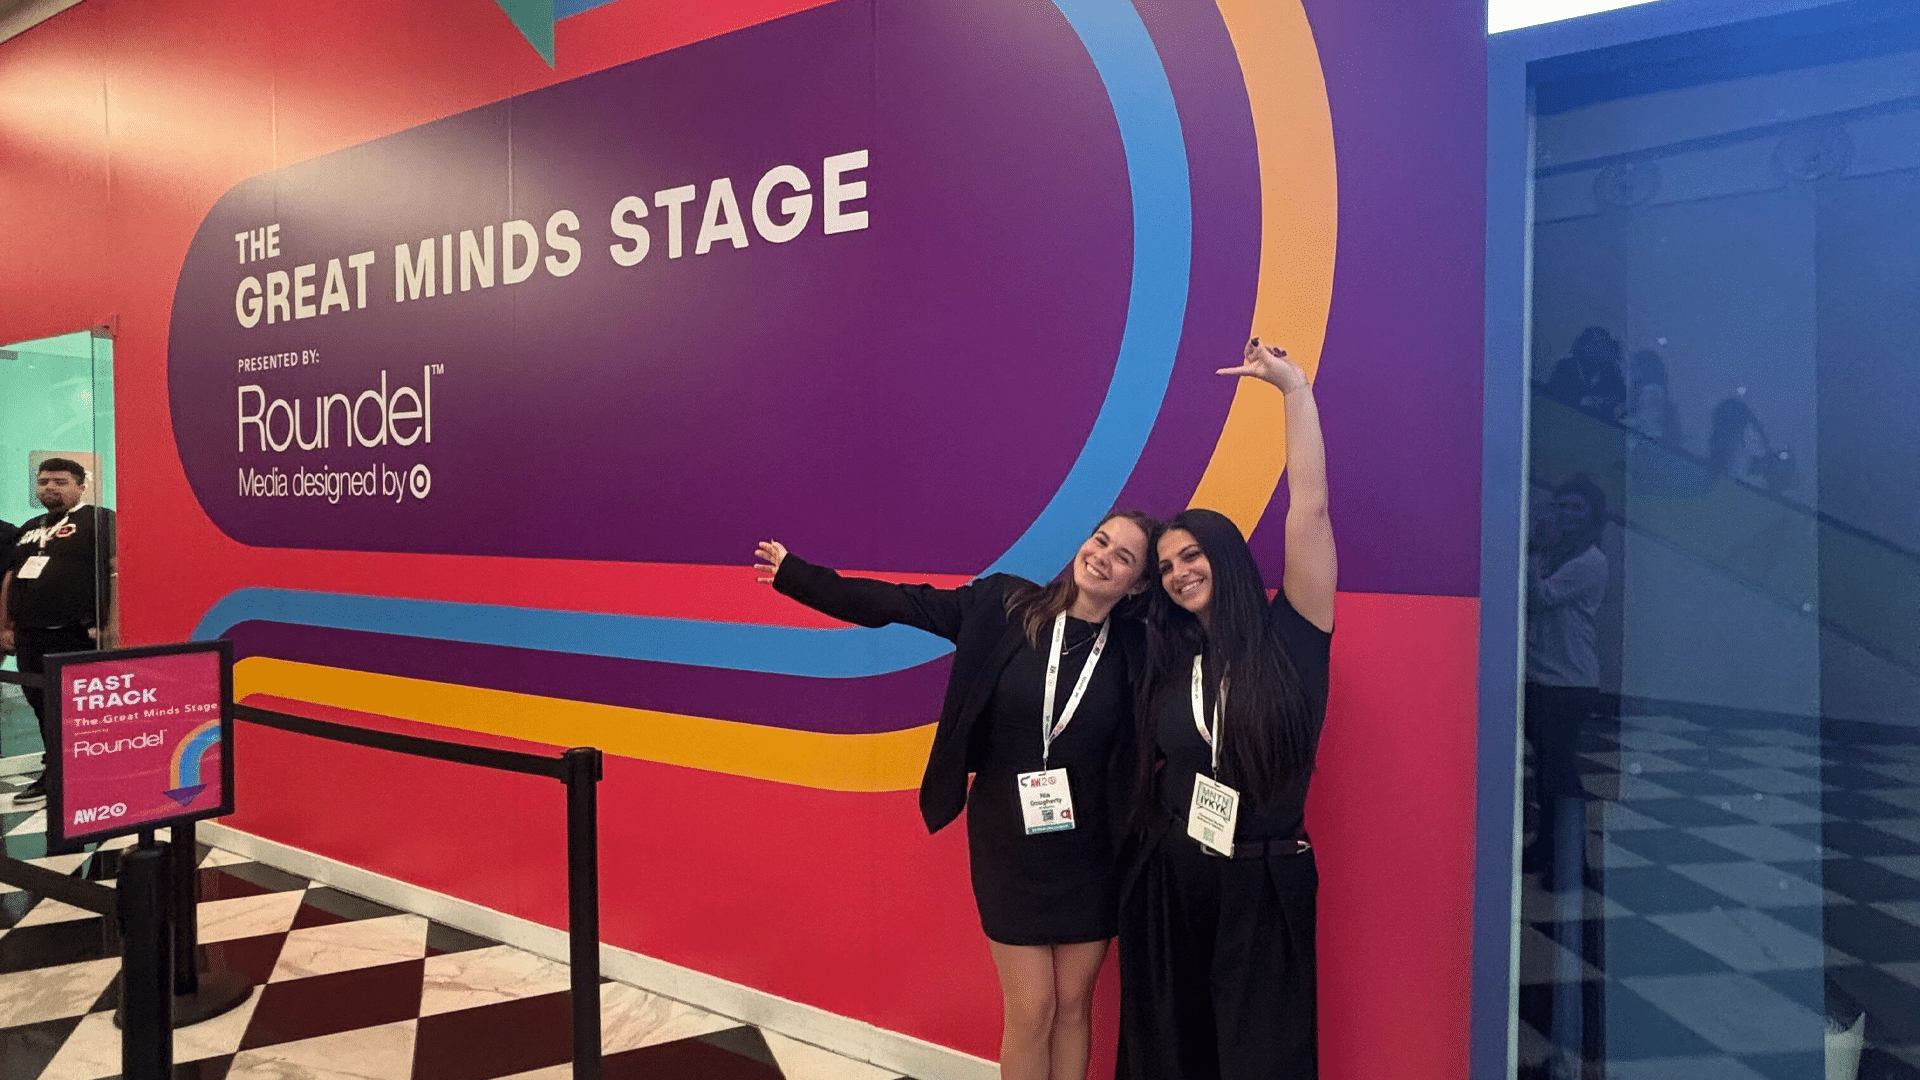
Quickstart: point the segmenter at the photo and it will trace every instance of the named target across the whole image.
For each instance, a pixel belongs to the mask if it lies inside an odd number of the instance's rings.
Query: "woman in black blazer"
[[[1001,982],[1004,1014],[1000,1072],[1004,1080],[1082,1080],[1088,1065],[1093,985],[1117,926],[1116,840],[1127,799],[1132,752],[1132,705],[1144,664],[1144,632],[1140,620],[1117,612],[1123,601],[1144,591],[1157,522],[1138,513],[1117,513],[1104,520],[1076,553],[1069,574],[1045,587],[1012,575],[994,574],[953,590],[845,577],[792,555],[775,540],[757,546],[757,568],[777,590],[825,614],[869,628],[900,622],[944,637],[956,645],[950,679],[920,790],[920,808],[930,832],[943,828],[967,808],[971,877],[980,917]]]

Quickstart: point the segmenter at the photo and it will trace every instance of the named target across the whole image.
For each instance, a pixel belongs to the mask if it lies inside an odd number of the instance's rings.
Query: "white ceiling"
[[[1650,0],[1488,0],[1488,32],[1493,33],[1572,18],[1650,2]]]

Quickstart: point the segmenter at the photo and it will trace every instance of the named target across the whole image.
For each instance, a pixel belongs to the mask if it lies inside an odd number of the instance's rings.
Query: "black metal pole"
[[[171,977],[173,990],[172,1019],[176,1027],[192,1026],[236,1008],[251,996],[252,984],[243,973],[216,965],[207,966],[198,941],[197,909],[199,898],[198,848],[195,823],[190,821],[171,826],[169,897],[173,905],[171,933],[172,949]]]
[[[197,848],[194,822],[172,825],[170,832],[170,893],[173,903],[173,994],[179,997],[191,997],[199,991],[197,926],[198,876],[196,862]]]
[[[601,1021],[599,991],[599,903],[597,847],[597,783],[602,777],[602,757],[598,748],[576,747],[565,751],[567,797],[569,933],[573,1018],[573,1080],[601,1080]]]
[[[168,859],[165,847],[155,845],[151,831],[141,833],[139,846],[124,852],[118,884],[118,906],[123,926],[122,995],[123,999],[122,1068],[123,1080],[166,1080],[172,1075],[172,1023],[171,916],[174,901],[168,890]]]

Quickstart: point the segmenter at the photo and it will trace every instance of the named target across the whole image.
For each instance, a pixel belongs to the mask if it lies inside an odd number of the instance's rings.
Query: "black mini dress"
[[[1052,627],[1042,632],[1040,647],[1023,643],[1003,670],[974,734],[980,750],[968,801],[967,821],[972,882],[983,930],[991,940],[1010,945],[1047,945],[1105,941],[1117,933],[1117,878],[1107,785],[1114,746],[1132,720],[1125,659],[1112,634],[1071,723],[1052,743],[1047,767],[1067,769],[1077,824],[1073,830],[1026,835],[1016,776],[1042,768],[1042,721],[1045,674]],[[1068,618],[1056,693],[1055,718],[1062,712],[1099,631],[1096,625]]]

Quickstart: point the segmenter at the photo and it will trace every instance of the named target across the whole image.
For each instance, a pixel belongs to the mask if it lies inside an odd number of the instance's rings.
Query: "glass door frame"
[[[0,350],[15,354],[8,364],[29,355],[87,364],[87,398],[90,403],[86,442],[91,458],[87,502],[110,510],[118,506],[117,403],[114,396],[113,348],[116,336],[115,320],[107,323],[0,344]],[[7,521],[24,523],[40,513],[30,502],[34,490],[28,458],[7,457],[0,465],[0,517]],[[0,755],[0,775],[16,775],[38,771],[39,750],[22,753],[14,748]],[[49,341],[84,336],[88,342],[85,355],[30,347]],[[78,445],[47,442],[37,446],[39,450],[77,451]],[[100,610],[98,617],[105,626],[109,612]],[[15,501],[22,491],[21,484],[28,499]]]
[[[1524,530],[1529,456],[1531,343],[1533,115],[1529,68],[1537,62],[1845,3],[1850,0],[1661,0],[1611,11],[1487,36],[1488,77],[1483,448],[1475,861],[1470,1026],[1466,1075],[1477,1078],[1513,1077],[1516,1067],[1519,910],[1518,848],[1521,688],[1524,642]]]

